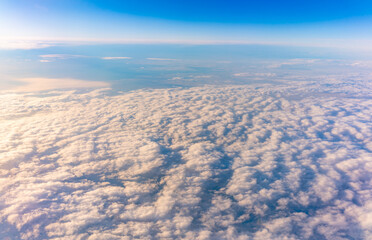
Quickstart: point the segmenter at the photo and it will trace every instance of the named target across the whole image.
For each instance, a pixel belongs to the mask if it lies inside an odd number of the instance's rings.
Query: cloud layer
[[[17,80],[25,84],[14,88],[10,91],[21,92],[26,92],[43,91],[55,89],[65,89],[88,88],[100,88],[109,87],[110,85],[109,83],[100,81],[91,81],[75,79],[65,78],[25,78]]]
[[[210,86],[186,89],[141,90],[113,96],[100,89],[79,95],[72,91],[54,91],[41,96],[30,94],[0,94],[0,237],[15,239],[172,239],[176,238],[195,239],[372,239],[372,177],[371,83],[359,81],[344,83],[339,82],[294,84],[278,86],[265,85],[255,86],[215,87]]]

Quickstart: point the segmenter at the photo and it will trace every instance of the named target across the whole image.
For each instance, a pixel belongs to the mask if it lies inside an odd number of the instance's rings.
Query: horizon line
[[[303,43],[296,41],[291,42],[287,41],[258,41],[236,40],[195,40],[165,39],[105,39],[83,38],[42,38],[26,37],[24,38],[16,37],[14,38],[0,38],[0,50],[21,50],[46,48],[55,46],[74,45],[87,45],[126,44],[139,44],[148,45],[155,44],[153,45],[161,44],[184,45],[255,45],[272,46],[295,47],[321,48],[366,51],[372,51],[372,42],[367,40],[367,44],[352,44],[352,46],[345,46],[338,44],[318,44],[311,42],[314,44],[307,43]],[[366,41],[361,40],[356,42],[358,43]],[[366,45],[371,47],[365,47]],[[333,41],[338,41],[333,39]]]

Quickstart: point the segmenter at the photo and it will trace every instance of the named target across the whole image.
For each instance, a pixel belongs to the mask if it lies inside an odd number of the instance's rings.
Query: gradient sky
[[[279,44],[306,46],[330,46],[351,48],[372,49],[372,34],[370,30],[372,23],[372,2],[367,0],[309,1],[290,0],[280,1],[267,0],[257,1],[248,1],[236,0],[228,1],[164,0],[152,1],[148,0],[134,1],[125,0],[121,1],[109,0],[66,0],[62,1],[50,0],[2,0],[0,4],[0,40],[23,40],[27,39],[40,40],[112,42],[139,42],[214,43],[212,42]]]

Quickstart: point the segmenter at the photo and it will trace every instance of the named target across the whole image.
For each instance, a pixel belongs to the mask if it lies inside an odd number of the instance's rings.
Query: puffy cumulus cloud
[[[66,89],[87,88],[100,88],[109,87],[110,85],[109,83],[100,81],[91,81],[75,79],[57,78],[59,79],[51,78],[22,78],[17,80],[25,84],[14,88],[10,91],[19,92],[26,92],[43,91],[55,89]]]
[[[191,239],[372,239],[372,177],[371,83],[358,81],[357,82],[299,83],[277,86],[266,85],[222,87],[209,86],[185,89],[140,90],[119,95],[108,94],[103,90],[96,90],[85,93],[70,91],[50,91],[41,96],[35,94],[5,93],[0,95],[0,234],[1,238],[22,239],[172,239],[176,238]]]

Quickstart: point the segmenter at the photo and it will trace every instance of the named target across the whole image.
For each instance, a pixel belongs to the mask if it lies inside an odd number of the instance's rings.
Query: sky
[[[74,42],[98,42],[173,43],[239,43],[276,44],[302,46],[316,46],[335,47],[364,50],[371,50],[371,33],[369,29],[372,23],[372,2],[365,0],[353,1],[349,0],[333,1],[271,1],[267,0],[261,1],[172,1],[168,0],[154,1],[147,0],[141,1],[107,1],[95,0],[91,1],[79,0],[75,1],[69,0],[64,1],[44,0],[3,0],[0,4],[0,38],[4,42],[19,40]]]

